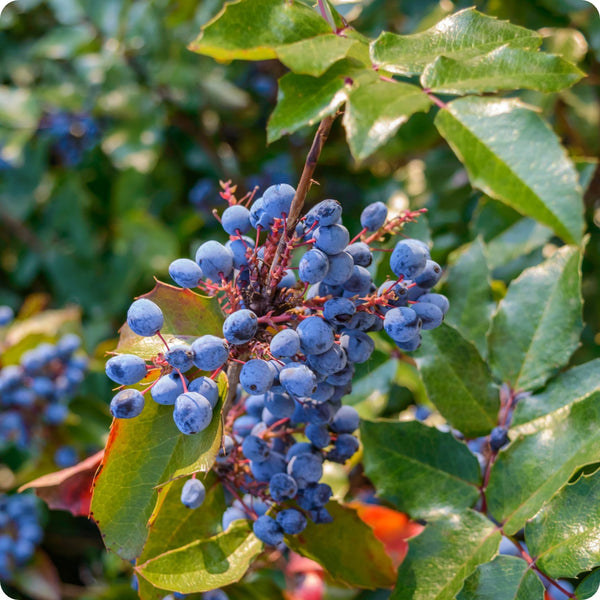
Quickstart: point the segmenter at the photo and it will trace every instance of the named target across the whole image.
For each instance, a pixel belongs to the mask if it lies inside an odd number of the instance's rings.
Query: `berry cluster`
[[[2,409],[0,416],[0,446],[12,443],[26,450],[34,439],[44,439],[44,435],[38,435],[42,427],[62,425],[68,415],[68,404],[73,397],[84,378],[88,363],[87,358],[77,352],[81,344],[80,338],[74,334],[66,334],[55,344],[45,342],[23,353],[19,365],[9,365],[0,369],[0,405]]]
[[[80,114],[63,112],[57,112],[46,116],[41,122],[40,127],[54,142],[54,149],[61,163],[67,166],[75,166],[80,163],[85,152],[96,146],[100,137],[100,129],[97,122],[89,115],[84,113]]]
[[[38,505],[35,496],[23,494],[9,495],[0,495],[0,578],[10,580],[17,569],[23,567],[32,557],[36,547],[42,540],[43,532],[39,522]]]
[[[361,215],[362,231],[352,239],[341,221],[342,205],[335,200],[323,200],[296,223],[288,223],[296,190],[287,184],[272,185],[254,202],[251,195],[238,203],[229,184],[223,184],[222,197],[230,203],[219,219],[230,240],[224,245],[212,240],[200,245],[193,261],[182,257],[172,262],[168,271],[176,284],[216,296],[226,316],[220,337],[205,334],[190,344],[170,347],[154,364],[162,369],[160,378],[148,388],[155,402],[174,405],[173,420],[182,433],[194,434],[208,427],[219,396],[214,379],[225,367],[233,389],[225,409],[225,438],[214,468],[233,502],[224,515],[223,528],[236,519],[254,518],[254,532],[265,544],[278,545],[286,534],[299,534],[306,526],[308,517],[318,524],[332,521],[326,507],[333,490],[322,481],[324,461],[346,463],[360,448],[355,433],[360,419],[354,407],[342,406],[342,398],[351,391],[355,365],[368,361],[376,345],[369,333],[384,330],[402,351],[413,351],[421,344],[421,331],[439,326],[449,306],[446,297],[429,291],[441,278],[442,268],[431,259],[427,244],[414,239],[401,239],[390,252],[390,267],[395,277],[377,287],[368,268],[373,260],[374,242],[383,242],[419,215],[410,211],[389,220],[386,206],[379,201],[367,207]],[[164,319],[160,307],[144,297],[133,302],[126,317],[130,328],[141,336],[159,335]],[[120,355],[109,359],[106,369],[110,379],[124,386],[140,382],[148,371],[144,360],[134,355]],[[120,419],[139,416],[144,406],[144,392],[124,388],[111,401],[111,413]],[[203,503],[206,489],[194,476],[183,487],[181,501],[194,509]]]

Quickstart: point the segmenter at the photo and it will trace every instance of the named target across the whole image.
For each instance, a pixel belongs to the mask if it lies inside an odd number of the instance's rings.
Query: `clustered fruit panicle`
[[[181,432],[192,436],[209,426],[220,395],[214,379],[225,369],[234,387],[224,411],[225,432],[222,447],[213,468],[233,502],[223,515],[223,529],[236,519],[254,519],[254,534],[266,544],[279,545],[286,535],[300,534],[309,519],[318,524],[332,521],[326,507],[333,490],[322,481],[324,461],[344,463],[357,452],[360,443],[354,434],[360,423],[355,408],[342,405],[342,398],[351,391],[355,365],[369,360],[376,344],[369,333],[384,330],[403,352],[417,349],[421,342],[421,332],[439,326],[449,306],[446,297],[430,291],[442,275],[441,267],[431,259],[428,246],[419,240],[402,238],[391,251],[389,265],[395,277],[376,286],[369,268],[373,260],[373,245],[401,232],[405,223],[416,219],[420,211],[409,211],[389,219],[387,207],[379,201],[366,207],[361,216],[362,229],[353,239],[342,222],[342,205],[332,198],[320,202],[295,224],[287,221],[296,190],[287,184],[271,185],[257,200],[251,195],[237,201],[234,188],[224,183],[221,195],[229,205],[218,219],[230,239],[224,244],[211,240],[199,246],[194,260],[180,258],[172,262],[168,271],[177,285],[217,297],[225,317],[221,336],[203,335],[190,344],[170,346],[152,368],[160,368],[161,376],[146,389],[159,404],[173,405],[173,419]],[[142,337],[160,334],[164,319],[160,307],[145,297],[132,303],[127,316],[129,327]],[[134,355],[116,355],[107,362],[108,377],[122,386],[137,384],[147,375],[146,361]],[[118,418],[132,418],[143,412],[145,392],[125,387],[111,401],[111,412]],[[194,476],[184,485],[180,500],[191,509],[201,506],[205,495],[204,485]]]

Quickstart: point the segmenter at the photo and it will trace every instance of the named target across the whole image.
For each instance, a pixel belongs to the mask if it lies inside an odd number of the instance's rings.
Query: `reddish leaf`
[[[29,489],[34,489],[36,495],[46,502],[51,509],[69,511],[75,516],[88,516],[91,501],[93,478],[103,459],[104,449],[74,466],[51,473],[38,478],[22,486],[19,492]]]

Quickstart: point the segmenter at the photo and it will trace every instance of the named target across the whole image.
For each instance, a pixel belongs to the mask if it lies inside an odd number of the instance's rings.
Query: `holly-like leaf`
[[[354,82],[353,77],[376,78],[375,74],[366,70],[358,61],[347,59],[338,62],[319,77],[289,73],[283,76],[279,81],[278,101],[275,109],[271,115],[267,127],[267,139],[269,143],[275,141],[284,135],[288,135],[307,125],[311,125],[332,114],[347,100],[349,92]]]
[[[479,496],[480,470],[478,461],[465,444],[455,439],[451,433],[445,433],[416,421],[402,422],[378,422],[362,421],[361,426],[361,438],[364,448],[364,461],[365,473],[375,485],[379,496],[391,502],[414,518],[433,518],[438,515],[463,510],[472,506]]]
[[[446,293],[450,301],[450,308],[446,317],[446,322],[460,331],[465,338],[474,343],[481,355],[485,357],[487,353],[486,334],[491,320],[491,316],[495,306],[492,295],[489,269],[484,244],[479,237],[463,250],[457,257],[453,257],[453,263],[448,270],[446,286]]]
[[[600,569],[596,569],[583,579],[583,580],[577,587],[575,591],[575,597],[579,600],[593,600],[594,596],[600,587]]]
[[[361,160],[369,156],[393,136],[401,125],[406,122],[411,115],[417,112],[428,111],[433,102],[419,87],[404,83],[377,80],[364,85],[359,86],[351,91],[344,115],[343,121],[349,146],[355,159]]]
[[[148,293],[139,297],[149,299],[156,303],[162,310],[164,317],[164,325],[161,330],[161,334],[168,344],[190,343],[199,336],[207,334],[222,335],[223,316],[215,299],[209,298],[195,293],[188,289],[183,289],[157,281],[155,287]],[[116,353],[133,353],[147,360],[166,350],[159,336],[143,337],[132,332],[126,322],[121,328],[119,341]]]
[[[493,92],[501,90],[530,89],[546,92],[556,92],[571,86],[581,79],[584,75],[576,66],[560,57],[540,52],[533,52],[507,46],[502,46],[483,56],[468,60],[456,60],[442,55],[426,66],[421,78],[421,85],[435,92],[461,95],[472,93]]]
[[[158,497],[158,487],[172,479],[199,471],[209,471],[218,452],[222,437],[221,409],[227,390],[226,377],[222,374],[219,379],[220,399],[213,412],[213,418],[208,428],[198,434],[188,435],[182,434],[175,425],[172,417],[173,407],[160,405],[148,399],[141,415],[131,420],[115,419],[111,428],[103,462],[95,483],[90,515],[97,523],[103,535],[106,546],[124,558],[131,560],[140,554],[148,535],[147,524],[154,510]]]
[[[583,211],[582,194],[576,170],[556,136],[538,113],[514,99],[468,97],[453,101],[437,114],[435,121],[437,128],[466,168],[473,186],[480,189],[490,196],[507,204],[522,214],[530,216],[551,227],[557,235],[569,243],[580,244],[583,231]]]
[[[427,524],[423,533],[411,541],[406,559],[399,568],[396,587],[389,600],[454,600],[464,581],[477,566],[490,560],[497,551],[501,536],[492,522],[480,514],[470,510],[465,512],[442,517]]]
[[[136,572],[154,586],[163,589],[170,590],[185,594],[204,592],[225,586],[238,581],[243,577],[254,558],[261,552],[263,545],[254,535],[249,521],[242,520],[232,523],[226,531],[210,538],[199,539],[179,548],[164,553],[137,566]]]
[[[581,254],[578,248],[565,246],[557,250],[546,262],[526,270],[510,284],[506,295],[500,303],[493,319],[488,339],[491,369],[503,381],[509,383],[515,389],[531,390],[542,386],[556,370],[566,364],[578,345],[582,324],[582,301],[580,293],[581,277]]]
[[[449,325],[443,323],[440,327],[424,333],[422,346],[414,356],[430,399],[449,423],[470,438],[488,434],[496,424],[499,405],[498,393],[494,387],[489,369],[472,343],[467,340],[456,330]]]
[[[311,522],[300,535],[286,537],[286,544],[296,552],[319,563],[336,582],[353,587],[372,589],[391,586],[395,579],[395,571],[390,557],[386,554],[383,544],[375,536],[372,529],[360,519],[355,510],[332,501],[327,505],[327,509],[333,518],[333,522],[328,524],[315,524]]]
[[[600,431],[597,425],[600,415],[600,393],[596,393],[583,400],[547,417],[543,429],[523,427],[519,428],[519,436],[504,450],[500,452],[492,468],[486,493],[488,509],[496,521],[503,523],[503,529],[507,535],[512,535],[525,525],[526,520],[534,516],[546,501],[567,482],[577,468],[600,461]]]
[[[357,40],[347,37],[343,37],[330,33],[305,39],[287,45],[276,47],[276,53],[280,61],[294,73],[309,75],[316,77],[320,76],[334,63],[346,57],[352,46],[361,43]]]
[[[553,235],[551,229],[530,218],[521,218],[494,237],[487,241],[487,255],[489,267],[494,269],[520,257],[528,254],[546,243]]]
[[[600,391],[600,358],[577,366],[562,373],[549,383],[544,390],[536,394],[526,397],[519,401],[514,412],[512,423],[518,433],[520,425],[527,424],[528,432],[536,424],[542,429],[545,425],[545,417],[570,405],[585,399],[594,393]]]
[[[420,33],[409,35],[400,35],[384,32],[372,43],[371,54],[373,62],[385,70],[404,75],[420,74],[426,65],[442,55],[454,59],[466,60],[486,54],[492,50],[505,45],[515,48],[534,50],[541,44],[541,36],[536,32],[484,15],[470,7],[448,16],[432,27]]]
[[[92,487],[95,474],[102,461],[104,451],[102,450],[74,466],[41,476],[19,488],[19,492],[29,489],[33,489],[37,495],[53,510],[65,510],[76,516],[88,516],[92,494]]]
[[[226,4],[214,18],[204,26],[198,38],[188,46],[194,52],[210,56],[221,61],[230,61],[235,59],[250,60],[261,60],[277,58],[276,47],[289,44],[331,32],[331,28],[319,14],[301,2],[289,2],[285,0],[239,0]]]
[[[525,538],[530,554],[536,557],[536,563],[544,573],[554,578],[565,577],[575,577],[580,573],[600,565],[600,548],[598,544],[600,537],[600,470],[590,475],[583,475],[575,482],[566,486],[547,502],[531,521],[527,523],[525,530]]]
[[[524,559],[511,556],[499,555],[490,562],[478,566],[474,573],[466,579],[463,589],[457,596],[457,600],[544,600],[544,587],[539,578]]]

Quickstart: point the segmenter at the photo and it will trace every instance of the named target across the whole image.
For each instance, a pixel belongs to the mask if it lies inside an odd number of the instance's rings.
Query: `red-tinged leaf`
[[[53,510],[65,510],[76,516],[88,516],[89,512],[92,494],[92,488],[94,476],[102,461],[104,449],[74,466],[42,476],[22,486],[18,491],[21,492],[28,489],[33,489],[37,495]]]
[[[33,558],[25,567],[19,569],[16,573],[14,579],[11,583],[28,598],[32,600],[61,600],[60,579],[55,567],[48,556],[42,550],[37,549]]]
[[[409,518],[406,514],[383,506],[363,503],[356,500],[349,505],[357,511],[359,517],[372,528],[375,535],[384,545],[386,552],[393,562],[395,567],[399,566],[404,559],[408,550],[408,544],[407,540],[418,535],[423,531],[424,527]]]

